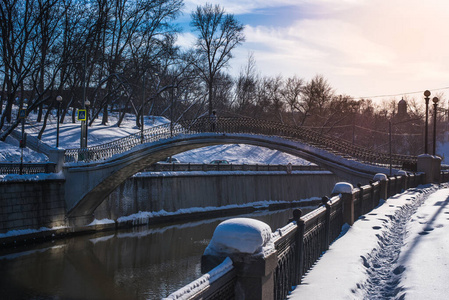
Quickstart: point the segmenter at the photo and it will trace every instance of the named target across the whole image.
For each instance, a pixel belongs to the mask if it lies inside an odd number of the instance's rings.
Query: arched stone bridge
[[[106,144],[85,149],[71,149],[65,151],[65,162],[63,170],[66,180],[66,201],[69,218],[80,220],[84,218],[90,219],[95,208],[115,189],[128,178],[148,166],[172,155],[190,150],[207,146],[222,144],[248,144],[282,151],[305,159],[329,170],[346,181],[355,183],[360,182],[367,182],[376,172],[388,173],[390,161],[394,168],[412,165],[416,162],[416,157],[400,155],[389,155],[373,152],[341,140],[336,140],[305,128],[288,126],[278,123],[261,120],[241,118],[224,118],[219,120],[215,127],[216,132],[211,132],[211,125],[207,118],[181,122],[174,125],[168,124],[148,129],[141,135],[140,133]]]

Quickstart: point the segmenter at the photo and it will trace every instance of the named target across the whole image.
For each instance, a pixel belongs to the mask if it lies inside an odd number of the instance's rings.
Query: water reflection
[[[160,299],[200,276],[200,258],[217,225],[229,217],[224,218],[179,224],[162,227],[136,227],[131,229],[77,237],[33,247],[18,249],[13,253],[1,253],[0,260],[0,294],[5,299]],[[291,210],[274,211],[262,211],[243,216],[254,218],[265,222],[275,229],[284,225],[291,216]]]

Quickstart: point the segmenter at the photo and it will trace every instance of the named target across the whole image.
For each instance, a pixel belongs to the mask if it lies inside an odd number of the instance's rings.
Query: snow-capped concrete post
[[[56,163],[55,170],[56,173],[60,172],[64,163],[64,156],[65,150],[61,149],[51,149],[49,153],[49,160],[52,162]]]
[[[407,172],[403,170],[399,170],[398,173],[399,176],[401,176],[401,179],[400,179],[402,183],[401,186],[403,191],[407,190],[408,186],[408,174]]]
[[[257,299],[266,300],[274,298],[274,272],[277,266],[277,256],[273,241],[271,239],[272,234],[270,226],[258,220],[246,218],[237,218],[227,220],[219,224],[216,228],[210,243],[206,249],[202,257],[202,272],[214,267],[215,263],[223,261],[227,257],[231,258],[237,274],[237,279],[235,287],[235,299]]]
[[[387,190],[388,184],[388,179],[386,175],[382,173],[377,173],[373,178],[374,181],[378,181],[380,185],[380,199],[382,199],[386,200],[388,197],[388,188]]]
[[[434,170],[433,166],[434,166],[433,156],[428,154],[423,154],[418,156],[417,169],[418,173],[419,172],[425,173],[425,180],[424,184],[432,183],[434,177],[433,172],[434,174]]]
[[[343,203],[343,222],[348,224],[351,226],[353,225],[355,220],[354,215],[355,211],[354,210],[355,191],[353,188],[352,184],[344,182],[339,182],[337,183],[336,183],[333,190],[332,191],[331,195],[336,195],[341,194],[341,196]]]
[[[440,157],[436,156],[434,156],[433,159],[433,182],[436,183],[440,183],[441,167],[441,163],[442,159]]]

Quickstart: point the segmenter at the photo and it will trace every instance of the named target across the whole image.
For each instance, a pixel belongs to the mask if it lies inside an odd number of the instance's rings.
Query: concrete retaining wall
[[[338,180],[336,176],[326,171],[314,171],[310,172],[294,172],[290,174],[283,172],[189,172],[165,173],[151,173],[151,176],[135,176],[130,178],[112,193],[95,211],[95,218],[100,219],[107,218],[115,220],[120,217],[129,215],[142,211],[157,211],[164,210],[170,212],[193,207],[217,207],[235,204],[243,204],[267,200],[297,200],[328,195]],[[0,182],[0,233],[5,233],[12,230],[37,229],[44,227],[52,228],[62,226],[67,226],[65,201],[64,180],[56,180],[22,181],[14,181]]]
[[[130,178],[112,193],[95,211],[95,218],[100,219],[107,218],[115,220],[119,217],[133,214],[142,211],[158,211],[163,210],[171,212],[181,209],[195,207],[216,207],[234,204],[243,204],[260,201],[271,200],[285,200],[289,201],[329,195],[338,179],[335,175],[326,171],[316,171],[314,172],[294,172],[290,174],[283,172],[236,172],[231,175],[232,172],[182,172],[169,175],[165,173],[151,173],[151,175],[137,176]]]
[[[4,233],[11,230],[32,229],[37,229],[41,227],[56,227],[65,225],[64,180],[47,180],[43,181],[14,181],[0,182],[0,233]]]

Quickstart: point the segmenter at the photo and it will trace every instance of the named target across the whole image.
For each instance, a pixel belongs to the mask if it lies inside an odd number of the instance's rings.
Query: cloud
[[[422,90],[448,86],[449,70],[449,30],[446,19],[449,14],[449,2],[442,0],[393,0],[389,1],[379,0],[291,0],[271,1],[265,0],[247,1],[227,0],[223,1],[211,0],[212,4],[220,4],[228,12],[236,14],[245,25],[246,42],[234,51],[231,73],[235,75],[246,62],[248,52],[253,52],[258,68],[263,75],[278,75],[291,76],[295,74],[307,80],[318,74],[324,75],[339,92],[358,96],[382,94],[397,94],[403,92]],[[204,1],[188,0],[186,6],[204,5]],[[283,21],[275,22],[275,18]]]

